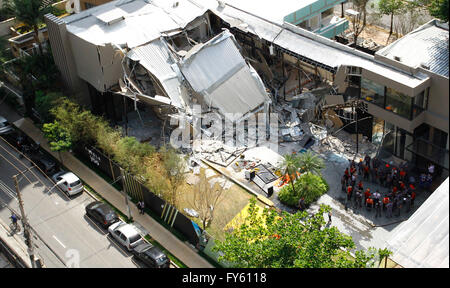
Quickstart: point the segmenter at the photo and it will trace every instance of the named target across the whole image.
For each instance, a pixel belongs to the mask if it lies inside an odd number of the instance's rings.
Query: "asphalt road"
[[[33,237],[36,253],[43,260],[46,267],[115,267],[119,268],[126,267],[135,268],[140,266],[135,261],[130,253],[126,251],[116,242],[107,236],[107,231],[100,228],[89,218],[85,216],[85,207],[94,200],[89,194],[83,193],[69,198],[57,188],[53,188],[53,183],[41,174],[35,167],[31,171],[25,172],[23,176],[18,176],[19,185],[24,203],[24,208],[31,226],[37,233]],[[8,207],[20,212],[12,176],[19,173],[18,170],[23,171],[31,166],[29,161],[25,159],[18,159],[17,152],[0,138],[0,218],[8,224],[11,213]]]

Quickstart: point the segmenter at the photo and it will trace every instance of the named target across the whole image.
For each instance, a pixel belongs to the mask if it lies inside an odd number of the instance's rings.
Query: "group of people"
[[[375,210],[375,217],[381,217],[381,212],[385,210],[385,216],[391,218],[394,211],[398,217],[403,207],[406,207],[408,213],[413,206],[416,196],[415,177],[408,175],[408,170],[406,164],[399,167],[395,167],[389,164],[384,165],[376,158],[371,159],[370,155],[367,155],[357,163],[351,159],[349,165],[345,170],[341,180],[342,190],[346,195],[346,200],[345,209],[352,205],[352,200],[354,208],[361,209],[364,205],[368,211]],[[419,184],[422,187],[428,187],[425,185],[431,185],[432,175],[430,172],[434,173],[434,167],[431,163],[428,168],[428,173],[423,182],[422,175]],[[370,188],[365,188],[362,179],[365,181],[371,181],[387,189],[382,195],[379,190],[371,191]]]

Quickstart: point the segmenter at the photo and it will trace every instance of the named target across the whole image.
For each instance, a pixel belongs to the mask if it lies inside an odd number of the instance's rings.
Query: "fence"
[[[197,246],[199,242],[199,236],[202,232],[198,225],[196,224],[186,216],[180,212],[174,207],[149,190],[136,176],[128,173],[117,164],[98,149],[92,146],[76,145],[79,148],[74,149],[74,153],[86,160],[89,161],[101,171],[106,174],[116,183],[122,187],[126,193],[136,200],[143,200],[145,204],[145,207],[149,208],[153,213],[157,215],[166,223],[171,227],[180,232],[187,238],[189,242],[195,246]]]

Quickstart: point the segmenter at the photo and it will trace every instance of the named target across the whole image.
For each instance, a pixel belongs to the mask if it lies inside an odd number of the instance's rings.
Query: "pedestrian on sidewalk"
[[[144,214],[144,207],[145,205],[143,201],[139,201],[137,207],[138,205],[138,207],[140,214]]]
[[[331,224],[332,222],[332,212],[330,212],[332,211],[328,212],[328,224]]]

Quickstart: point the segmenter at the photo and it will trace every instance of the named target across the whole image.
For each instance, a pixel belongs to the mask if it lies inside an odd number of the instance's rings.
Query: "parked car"
[[[0,135],[2,135],[12,131],[13,129],[11,125],[9,123],[4,117],[0,116]]]
[[[99,201],[95,201],[86,206],[85,211],[86,209],[86,214],[101,225],[105,229],[109,227],[110,225],[119,221],[119,217],[109,205],[103,202]]]
[[[143,238],[141,236],[135,227],[122,221],[119,221],[109,226],[108,231],[111,236],[128,249],[128,251],[132,251],[134,247],[135,247],[144,242]]]
[[[64,192],[69,196],[75,195],[79,193],[83,192],[83,186],[79,178],[73,173],[72,172],[60,171],[53,175],[52,178],[55,182],[56,183],[62,180],[64,180],[65,181],[61,183],[63,184],[58,185],[61,189]]]
[[[58,167],[55,161],[41,151],[39,150],[35,151],[34,149],[30,152],[29,157],[46,175],[51,176],[57,172],[58,171]]]
[[[170,268],[170,259],[157,247],[147,242],[145,242],[136,246],[133,250],[133,255],[147,266],[151,268]]]

